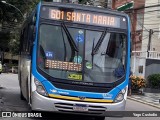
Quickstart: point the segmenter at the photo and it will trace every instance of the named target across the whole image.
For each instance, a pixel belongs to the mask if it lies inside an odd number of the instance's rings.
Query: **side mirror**
[[[29,40],[32,44],[35,38],[35,26],[34,25],[30,25],[29,28]]]
[[[36,21],[36,16],[35,14],[32,18],[32,24],[35,25]]]

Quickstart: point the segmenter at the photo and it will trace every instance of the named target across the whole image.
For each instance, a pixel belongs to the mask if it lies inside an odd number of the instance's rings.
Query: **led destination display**
[[[67,9],[52,7],[44,7],[46,6],[42,7],[41,17],[47,19],[58,20],[69,21],[71,22],[84,24],[93,25],[104,26],[106,27],[121,28],[123,24],[124,27],[126,23],[127,25],[127,22],[125,18],[121,16],[117,16],[112,14],[108,14],[97,12],[86,11],[82,10],[72,9]]]
[[[81,71],[82,69],[82,65],[77,63],[71,62],[58,61],[54,60],[46,60],[45,65],[46,68],[55,69],[65,70],[74,71]]]
[[[64,20],[76,22],[90,24],[102,25],[107,26],[115,26],[115,27],[117,26],[117,22],[119,19],[117,18],[105,15],[99,15],[90,13],[82,12],[72,12],[62,11],[54,9],[50,9],[49,14],[50,19]]]

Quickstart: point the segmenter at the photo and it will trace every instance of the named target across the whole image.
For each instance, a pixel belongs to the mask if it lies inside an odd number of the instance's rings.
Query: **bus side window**
[[[20,47],[19,48],[20,52],[23,50],[23,34],[24,36],[23,31],[22,29],[20,36]],[[20,53],[20,54],[21,54],[22,53]]]
[[[33,43],[35,39],[36,29],[35,25],[36,27],[36,19],[37,13],[36,15],[36,10],[34,10],[32,18],[29,25],[29,50],[31,57],[32,55]]]
[[[27,27],[27,34],[26,38],[27,36],[26,41],[26,53],[28,54],[30,50],[29,40],[29,36],[30,30],[28,25]]]
[[[22,49],[21,50],[26,54],[30,54],[31,47],[31,43],[33,43],[32,37],[33,35],[33,30],[31,30],[30,25],[26,25],[28,26],[25,26],[24,30],[23,28],[22,40],[21,39],[23,46],[22,44]]]
[[[31,56],[32,52],[33,44],[35,37],[35,26],[33,25],[29,25],[29,29],[28,38],[28,51],[30,54]]]
[[[22,51],[25,52],[27,51],[27,42],[28,34],[28,30],[27,25],[23,30],[23,39],[22,37],[23,42]]]

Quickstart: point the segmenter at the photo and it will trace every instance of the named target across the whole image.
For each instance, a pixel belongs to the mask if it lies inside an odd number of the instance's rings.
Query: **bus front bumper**
[[[36,91],[32,93],[32,104],[31,106],[32,110],[40,111],[57,112],[63,113],[61,112],[67,113],[89,115],[94,115],[92,114],[99,116],[108,116],[108,112],[111,111],[124,111],[125,109],[126,100],[124,100],[118,103],[95,103],[85,102],[71,101],[58,99],[45,97],[39,94]],[[82,109],[84,110],[83,112],[81,111],[79,112],[74,110],[74,106],[77,105],[87,106],[87,109]]]

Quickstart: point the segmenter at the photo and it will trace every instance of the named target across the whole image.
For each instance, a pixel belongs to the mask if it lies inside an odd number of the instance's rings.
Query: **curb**
[[[160,109],[160,106],[158,106],[154,104],[150,103],[140,100],[127,96],[127,100],[128,99],[138,102],[145,104],[150,106],[155,107],[159,109]]]

